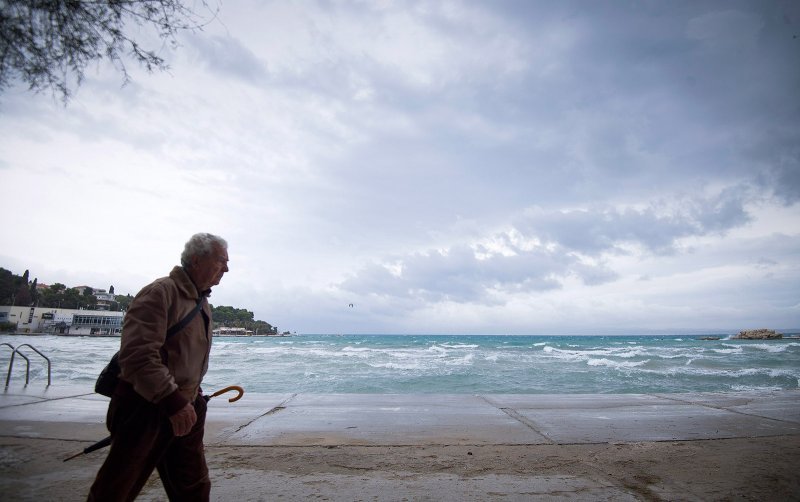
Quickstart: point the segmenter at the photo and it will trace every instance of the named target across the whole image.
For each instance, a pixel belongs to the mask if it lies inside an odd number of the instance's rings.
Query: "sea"
[[[204,387],[207,393],[231,385],[240,385],[248,392],[268,393],[489,394],[597,394],[765,391],[796,389],[800,386],[800,339],[762,340],[735,340],[723,334],[716,341],[693,335],[601,336],[381,335],[344,335],[297,335],[282,337],[215,337]],[[40,335],[0,335],[0,369],[10,385],[34,388],[46,388],[49,370],[51,386],[71,386],[91,392],[97,375],[119,346],[119,338]],[[12,369],[8,370],[14,348],[17,352]]]

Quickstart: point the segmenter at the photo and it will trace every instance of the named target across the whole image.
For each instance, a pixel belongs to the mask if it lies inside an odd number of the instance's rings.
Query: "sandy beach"
[[[800,500],[800,437],[778,436],[769,438],[741,438],[720,440],[581,445],[454,445],[408,446],[208,447],[207,453],[213,484],[213,500],[453,500],[761,500]],[[3,438],[0,442],[2,477],[0,485],[5,500],[83,500],[104,454],[95,452],[86,458],[66,463],[60,461],[77,450],[74,441]],[[156,501],[166,499],[158,479],[153,476],[139,499]]]
[[[765,395],[724,394],[665,396],[633,395],[574,396],[366,395],[248,395],[236,404],[218,398],[210,403],[207,437],[207,456],[213,484],[212,500],[455,500],[800,500],[800,393],[787,391]],[[92,394],[41,396],[8,392],[0,398],[0,488],[4,500],[83,500],[105,452],[93,452],[66,463],[62,460],[103,436],[104,399]],[[165,500],[159,480],[153,476],[139,500]]]

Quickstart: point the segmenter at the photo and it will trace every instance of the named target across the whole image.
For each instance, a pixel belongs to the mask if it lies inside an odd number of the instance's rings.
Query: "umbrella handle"
[[[236,391],[239,393],[236,396],[228,399],[229,402],[234,402],[240,399],[244,393],[244,391],[242,387],[236,385],[232,385],[224,388],[213,393],[210,397],[216,397],[227,392],[232,391]]]
[[[215,392],[210,396],[203,396],[206,400],[206,401],[212,397],[215,397],[230,391],[236,391],[238,394],[227,401],[234,402],[240,399],[244,393],[244,391],[242,387],[235,385],[231,385]],[[65,462],[73,459],[81,455],[86,454],[109,445],[111,442],[111,435],[98,442],[86,448],[82,451],[63,460]]]

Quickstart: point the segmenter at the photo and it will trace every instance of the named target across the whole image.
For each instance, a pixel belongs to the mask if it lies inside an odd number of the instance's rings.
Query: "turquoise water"
[[[701,340],[696,336],[475,336],[429,335],[301,335],[289,337],[251,338],[216,337],[204,386],[208,391],[236,383],[251,392],[304,393],[442,393],[461,394],[484,393],[658,393],[797,389],[800,382],[800,339],[789,339],[769,341]],[[0,341],[16,345],[30,343],[51,358],[53,384],[79,385],[91,390],[98,371],[118,348],[119,339],[110,338],[2,335]],[[41,358],[25,349],[30,360],[31,386],[46,384],[46,366]],[[11,381],[24,383],[25,363],[17,356]],[[10,348],[0,351],[0,367],[7,371]]]

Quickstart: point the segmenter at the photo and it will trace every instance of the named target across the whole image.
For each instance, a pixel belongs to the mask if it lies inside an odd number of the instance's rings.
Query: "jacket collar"
[[[204,296],[208,297],[211,293],[211,289],[200,292],[188,274],[182,266],[175,266],[169,274],[170,278],[174,281],[181,293],[190,298],[199,298],[200,296]]]

